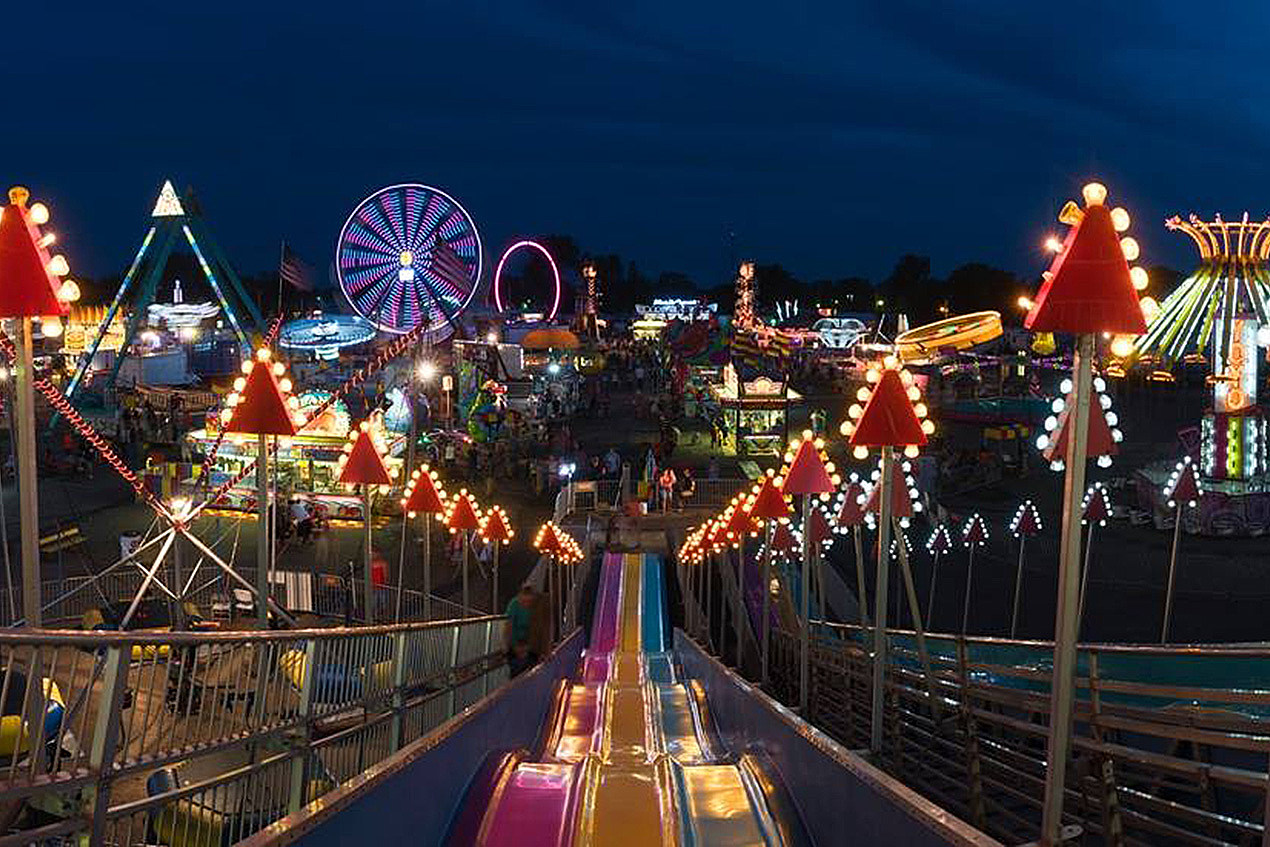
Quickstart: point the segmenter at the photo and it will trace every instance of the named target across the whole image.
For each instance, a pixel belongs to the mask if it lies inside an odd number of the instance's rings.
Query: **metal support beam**
[[[1070,750],[1074,693],[1080,574],[1081,504],[1084,492],[1094,336],[1086,334],[1078,337],[1073,366],[1073,390],[1070,422],[1072,426],[1065,457],[1064,499],[1063,504],[1050,714],[1050,728],[1047,750],[1041,842],[1044,847],[1052,847],[1060,842],[1062,835],[1062,817],[1067,761]]]
[[[18,330],[17,412],[16,422],[18,445],[17,451],[22,577],[23,616],[28,627],[41,627],[41,600],[42,578],[40,560],[37,474],[38,460],[36,449],[33,381],[32,320],[28,317],[17,319]]]

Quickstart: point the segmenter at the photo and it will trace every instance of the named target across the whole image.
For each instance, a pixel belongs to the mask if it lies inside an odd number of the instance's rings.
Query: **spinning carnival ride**
[[[1226,222],[1219,216],[1209,223],[1192,215],[1185,221],[1176,216],[1165,222],[1169,229],[1183,232],[1193,240],[1202,256],[1200,266],[1167,297],[1151,320],[1146,333],[1135,341],[1131,352],[1142,363],[1168,369],[1181,362],[1208,362],[1214,401],[1201,420],[1200,466],[1206,489],[1235,495],[1263,489],[1270,464],[1267,448],[1267,416],[1257,402],[1259,346],[1270,342],[1270,219],[1253,223],[1245,213],[1240,221]]]
[[[466,309],[475,294],[482,271],[482,247],[475,224],[466,210],[448,194],[426,185],[410,183],[384,187],[361,202],[345,222],[338,239],[335,264],[340,287],[355,311],[381,330],[402,335],[423,326],[431,341],[440,341],[453,333],[459,315]]]

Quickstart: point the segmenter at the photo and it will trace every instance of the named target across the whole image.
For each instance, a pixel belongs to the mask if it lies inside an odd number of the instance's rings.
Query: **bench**
[[[42,553],[51,554],[66,551],[87,542],[77,525],[72,527],[58,531],[49,535],[43,536],[39,539],[39,548]]]

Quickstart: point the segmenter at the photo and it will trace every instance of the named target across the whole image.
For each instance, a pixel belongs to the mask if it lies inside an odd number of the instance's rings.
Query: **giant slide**
[[[665,569],[659,557],[645,554],[607,554],[603,563],[590,642],[574,678],[561,683],[535,750],[502,756],[477,777],[449,835],[449,843],[526,847],[606,845],[792,845],[808,843],[804,829],[771,764],[759,756],[726,750],[715,733],[702,686],[684,677],[669,642],[664,583]]]

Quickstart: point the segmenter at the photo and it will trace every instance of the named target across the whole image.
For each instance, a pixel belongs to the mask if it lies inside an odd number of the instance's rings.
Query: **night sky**
[[[7,9],[7,105],[0,151],[6,184],[24,182],[53,209],[52,225],[76,272],[94,277],[120,272],[136,250],[161,180],[195,186],[210,224],[241,273],[272,269],[283,238],[325,275],[339,227],[361,197],[390,182],[419,181],[443,187],[466,205],[482,230],[488,265],[515,236],[571,233],[585,250],[634,258],[646,274],[679,269],[705,286],[730,279],[734,252],[785,265],[801,277],[884,276],[903,252],[926,253],[940,276],[964,261],[983,260],[1029,275],[1044,266],[1040,245],[1061,203],[1096,175],[1131,212],[1145,262],[1192,266],[1191,245],[1160,223],[1174,212],[1270,214],[1265,46],[1270,4],[1231,4],[1208,14],[1193,3],[871,3],[499,2],[287,4],[60,3]]]

